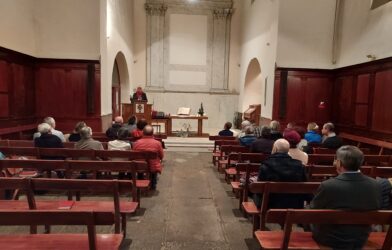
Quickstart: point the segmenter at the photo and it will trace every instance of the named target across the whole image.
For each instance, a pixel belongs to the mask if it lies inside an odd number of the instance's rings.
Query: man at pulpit
[[[133,95],[131,99],[132,103],[134,101],[146,101],[146,102],[148,101],[147,98],[146,94],[143,91],[141,87],[137,87],[137,89],[135,93]]]

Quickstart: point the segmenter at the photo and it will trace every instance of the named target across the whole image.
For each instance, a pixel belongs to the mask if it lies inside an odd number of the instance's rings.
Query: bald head
[[[146,125],[143,129],[143,135],[148,136],[152,136],[154,131],[152,126],[150,125]]]
[[[123,118],[120,116],[115,117],[115,121],[114,119],[115,123],[122,124],[123,124]]]
[[[288,141],[284,139],[280,139],[276,140],[273,146],[272,154],[273,153],[288,153],[290,148],[290,145]]]

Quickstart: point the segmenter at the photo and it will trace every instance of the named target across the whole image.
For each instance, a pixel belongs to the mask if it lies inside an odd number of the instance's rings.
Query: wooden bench
[[[381,155],[383,154],[384,149],[392,149],[392,142],[390,142],[379,140],[374,139],[346,133],[340,133],[339,136],[340,137],[343,139],[349,140],[352,141],[357,142],[357,147],[361,147],[362,144],[366,144],[376,146],[380,148],[378,154]]]
[[[242,205],[244,202],[248,202],[249,186],[249,181],[251,173],[257,172],[258,173],[260,167],[260,163],[239,163],[234,167],[236,167],[236,171],[239,173],[244,173],[244,181],[242,186],[240,182],[241,181],[232,181],[231,184],[233,191],[239,193],[239,207],[240,211],[242,209]]]
[[[331,249],[319,244],[312,238],[312,232],[292,232],[292,224],[335,224],[366,225],[378,224],[385,225],[389,225],[388,233],[380,232],[371,232],[367,242],[363,249],[381,249],[386,250],[392,248],[392,211],[374,211],[366,212],[334,210],[319,210],[297,209],[272,209],[267,212],[266,222],[273,223],[284,224],[284,231],[267,231],[259,230],[254,233],[262,249],[307,249],[311,250],[326,249]]]
[[[100,249],[102,250],[119,249],[121,243],[123,239],[123,235],[119,234],[96,234],[95,225],[113,225],[114,221],[114,214],[109,212],[103,213],[96,213],[89,211],[34,211],[30,210],[24,211],[0,211],[0,226],[7,226],[42,225],[87,225],[87,234],[70,233],[44,234],[22,234],[0,235],[0,249],[50,249],[65,250],[74,249],[83,250],[87,249],[92,250]]]
[[[375,178],[377,177],[386,178],[392,178],[392,167],[374,167],[373,166],[372,171],[371,175]]]
[[[308,177],[308,181],[317,181],[315,182],[323,181],[332,177],[336,177],[338,174],[336,170],[336,167],[332,166],[320,165],[307,165],[306,167],[305,165],[307,175]],[[362,166],[360,169],[363,174],[369,176],[373,176],[373,167],[369,166]]]
[[[260,153],[251,153],[231,152],[228,158],[228,165],[227,163],[228,168],[225,169],[225,179],[229,182],[231,178],[235,182],[239,173],[235,167],[230,167],[232,166],[232,162],[245,163],[259,163],[259,166],[265,159],[269,157],[269,155]]]
[[[221,151],[221,147],[224,146],[235,145],[239,145],[239,141],[237,140],[219,140],[214,142],[214,148],[212,156],[212,160],[214,167],[216,164],[216,162],[222,159],[223,159],[224,155]]]
[[[34,147],[34,141],[32,140],[0,140],[0,144],[1,146],[16,147]],[[63,142],[64,149],[65,148],[74,148],[75,142]],[[101,142],[105,150],[106,149],[108,148],[107,143],[108,142]]]
[[[15,168],[32,169],[41,172],[61,171],[65,172],[65,177],[69,179],[72,178],[78,178],[79,174],[75,175],[75,172],[80,173],[81,171],[94,173],[96,178],[96,173],[101,172],[119,172],[130,173],[136,185],[137,191],[137,202],[140,202],[140,195],[141,191],[149,190],[150,180],[136,180],[136,172],[148,172],[149,170],[147,162],[133,161],[93,161],[71,160],[28,160],[8,159],[0,161],[0,170],[8,168]]]
[[[37,127],[37,125],[35,124],[28,124],[26,125],[22,125],[11,127],[5,128],[1,128],[0,131],[0,138],[4,137],[4,136],[13,134],[17,133],[20,140],[21,139],[23,138],[23,132],[28,131],[34,131]]]
[[[336,154],[337,149],[321,148],[316,147],[314,148],[313,149],[313,153],[316,154]],[[360,148],[360,150],[364,153],[362,154],[368,155],[372,154],[371,150],[368,148]]]
[[[115,216],[115,229],[116,233],[120,233],[120,222],[121,220],[122,230],[126,235],[126,217],[136,212],[138,205],[136,201],[136,195],[134,182],[129,180],[93,180],[47,179],[43,178],[35,179],[9,178],[0,178],[0,189],[20,189],[26,192],[27,201],[4,200],[0,201],[0,210],[9,209],[21,210],[26,209],[49,210],[54,210],[65,209],[75,211],[113,212]],[[37,191],[63,191],[68,192],[77,193],[80,198],[80,192],[87,193],[111,193],[113,196],[113,201],[101,201],[93,200],[83,201],[77,200],[69,203],[66,208],[61,208],[62,204],[64,200],[36,200],[34,193]],[[120,200],[120,194],[132,194],[133,201]],[[72,200],[72,196],[68,196],[68,200]]]
[[[392,162],[391,155],[364,155],[364,160],[363,165],[372,166],[381,166],[379,165],[385,166],[392,165]],[[310,154],[308,158],[308,165],[333,165],[333,163],[336,158],[336,154]]]
[[[259,216],[259,218],[254,218],[253,231],[258,229],[265,230],[266,228],[266,214],[269,208],[269,202],[271,194],[314,194],[317,190],[321,182],[256,182],[249,185],[249,189],[251,193],[257,194],[261,194],[262,196],[261,206]],[[260,225],[254,224],[260,222]]]
[[[228,163],[228,158],[231,152],[232,153],[236,153],[234,152],[240,153],[238,152],[244,153],[249,152],[249,148],[239,145],[222,145],[220,149],[220,156],[218,160],[218,171],[221,172],[225,169]]]

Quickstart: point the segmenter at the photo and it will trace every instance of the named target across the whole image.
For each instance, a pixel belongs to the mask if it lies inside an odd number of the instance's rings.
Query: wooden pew
[[[214,142],[214,148],[212,156],[212,159],[213,165],[216,165],[216,162],[223,158],[224,155],[222,155],[221,148],[222,146],[227,145],[239,145],[239,141],[237,140],[218,140]]]
[[[242,209],[242,205],[243,203],[248,201],[249,185],[249,181],[251,173],[258,172],[260,167],[260,163],[236,163],[235,167],[238,173],[244,173],[245,178],[244,179],[243,185],[240,184],[240,181],[232,181],[231,184],[233,191],[239,193],[239,207],[240,211]]]
[[[307,175],[308,177],[308,181],[314,181],[318,182],[319,181],[323,181],[332,177],[334,177],[338,175],[337,170],[336,172],[336,167],[332,166],[320,165],[307,165],[306,167],[305,165]],[[363,174],[369,176],[373,176],[373,167],[369,166],[362,166],[360,169]]]
[[[336,154],[336,149],[323,148],[319,147],[315,147],[314,149],[313,147],[313,153],[316,154]],[[363,154],[367,155],[371,155],[372,153],[370,149],[368,148],[359,148],[363,153]]]
[[[384,149],[392,149],[392,142],[390,142],[379,140],[374,139],[346,133],[340,133],[339,136],[343,139],[349,140],[352,141],[357,142],[357,147],[361,147],[362,144],[367,144],[379,147],[380,149],[378,154],[381,155],[383,154]]]
[[[267,212],[266,222],[271,223],[285,224],[283,231],[269,231],[259,230],[254,233],[262,249],[322,249],[330,249],[315,242],[311,232],[292,232],[292,224],[339,224],[362,225],[372,225],[374,224],[389,225],[388,232],[371,232],[367,242],[363,249],[382,249],[384,250],[392,248],[392,211],[372,211],[366,212],[356,211],[330,210],[289,209],[272,209]]]
[[[34,147],[34,141],[32,140],[0,140],[0,144],[1,146],[16,147]],[[74,146],[75,142],[63,142],[64,149],[65,148],[74,148]],[[106,148],[107,150],[107,142],[101,142],[105,150]]]
[[[44,159],[48,157],[57,157],[65,159],[73,159],[77,160],[80,158],[93,160],[96,159],[95,152],[94,150],[89,150],[69,148],[39,148],[39,158]]]
[[[259,218],[256,218],[252,221],[254,222],[253,227],[253,232],[258,229],[265,230],[266,228],[266,214],[269,208],[269,200],[271,194],[303,194],[305,195],[310,194],[314,194],[317,190],[321,182],[256,182],[249,185],[249,189],[252,193],[257,194],[261,194],[262,196],[261,206],[259,216]],[[260,222],[260,225],[254,224]]]
[[[228,162],[228,157],[230,154],[231,153],[238,152],[245,153],[249,152],[249,148],[243,146],[237,145],[222,145],[220,148],[220,156],[218,162],[218,171],[221,172],[227,166]],[[235,142],[233,141],[227,141],[230,142]]]
[[[138,206],[135,189],[134,182],[129,180],[88,180],[84,179],[80,180],[60,179],[52,179],[40,178],[34,179],[12,178],[0,178],[0,188],[15,189],[17,188],[26,192],[27,197],[27,201],[4,200],[0,201],[0,210],[9,209],[21,210],[25,209],[54,210],[65,209],[75,211],[113,212],[115,216],[115,229],[116,233],[120,233],[120,219],[122,223],[122,229],[125,236],[126,224],[126,216],[135,213]],[[37,200],[33,193],[37,191],[53,191],[101,193],[111,193],[113,196],[113,201],[99,201],[95,200],[83,201],[78,200],[69,203],[67,208],[61,208],[63,200]],[[120,201],[119,194],[131,194],[134,201]],[[72,196],[67,198],[72,201]]]
[[[269,155],[260,153],[251,153],[231,152],[229,156],[228,165],[227,163],[228,168],[225,169],[225,178],[228,182],[232,178],[234,182],[238,178],[236,178],[239,173],[236,167],[231,167],[232,163],[232,162],[245,163],[258,163],[260,167],[260,165],[265,159],[269,157]]]
[[[392,178],[392,167],[375,167],[371,169],[373,170],[371,174],[374,178],[378,177],[383,178]]]
[[[390,164],[392,164],[391,155],[364,155],[364,161],[363,165],[372,166],[379,166],[381,165],[386,166]],[[308,165],[333,165],[333,161],[337,158],[335,154],[310,154],[308,160]]]
[[[10,210],[6,211],[0,211],[0,226],[11,226],[15,225],[19,226],[30,225],[87,225],[87,235],[74,233],[68,234],[63,233],[55,234],[38,234],[0,235],[0,249],[50,249],[65,250],[74,249],[83,250],[90,249],[88,250],[103,249],[107,250],[114,249],[119,249],[121,243],[123,239],[123,235],[119,234],[96,234],[95,225],[113,225],[114,221],[113,213],[109,212],[105,213],[96,213],[89,211],[35,211],[31,210],[23,211],[14,211]]]
[[[17,133],[20,140],[21,139],[23,138],[23,132],[28,131],[34,131],[37,127],[37,125],[35,124],[26,124],[28,125],[23,125],[15,126],[7,128],[1,128],[0,131],[0,138],[4,137],[5,136]]]

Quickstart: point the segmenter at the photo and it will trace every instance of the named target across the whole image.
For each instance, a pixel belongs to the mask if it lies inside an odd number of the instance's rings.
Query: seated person
[[[35,147],[50,148],[63,148],[63,143],[59,137],[54,135],[51,133],[52,127],[47,123],[42,123],[38,125],[38,131],[40,135],[40,136],[34,139],[34,143]]]
[[[137,129],[136,124],[137,119],[136,116],[132,115],[128,120],[128,124],[123,126],[128,129],[129,134],[130,136],[132,132]]]
[[[335,127],[333,123],[325,123],[322,129],[322,133],[324,136],[322,143],[322,147],[328,148],[331,149],[337,149],[342,146],[342,140],[336,135],[335,131]]]
[[[38,131],[41,135],[39,137],[34,139],[34,143],[35,147],[46,148],[64,148],[63,143],[59,137],[52,134],[51,133],[52,127],[47,123],[42,123],[38,125]],[[41,159],[52,160],[64,160],[64,158],[63,157],[49,156],[41,156]],[[61,171],[56,171],[58,178],[64,178],[64,173]]]
[[[292,158],[301,161],[303,165],[306,165],[308,162],[308,155],[304,152],[300,150],[297,146],[301,140],[300,134],[295,130],[293,129],[291,130],[285,131],[284,135],[283,133],[284,139],[285,139],[289,142],[290,146],[289,152],[288,153],[291,157]]]
[[[102,143],[99,141],[92,139],[92,129],[89,127],[87,126],[80,129],[80,135],[81,139],[77,142],[74,144],[74,148],[79,149],[87,149],[98,150],[102,150],[104,149]]]
[[[307,132],[305,135],[305,139],[306,139],[308,143],[321,143],[322,139],[320,134],[318,132],[319,127],[318,126],[316,123],[312,122],[307,125]]]
[[[273,121],[272,120],[270,124],[271,132],[271,136],[270,138],[275,141],[278,139],[283,138],[283,136],[281,132],[280,131],[280,123],[278,121],[274,120]]]
[[[81,121],[77,123],[75,127],[73,132],[70,135],[68,139],[68,141],[72,142],[76,142],[80,140],[81,138],[79,132],[80,134],[80,129],[86,126],[87,126],[85,122]]]
[[[247,127],[251,127],[252,125],[250,121],[246,120],[244,120],[241,124],[241,131],[238,133],[237,138],[239,138],[243,136],[245,136],[245,129],[246,131]]]
[[[136,141],[133,146],[133,149],[137,151],[150,151],[157,152],[158,154],[158,158],[156,159],[149,160],[149,163],[151,175],[151,187],[152,189],[156,189],[157,181],[157,174],[162,172],[162,167],[161,160],[163,159],[164,155],[162,146],[160,142],[154,139],[153,134],[153,127],[149,125],[146,125],[143,130],[143,137]]]
[[[267,154],[271,154],[272,148],[273,148],[274,140],[272,140],[270,139],[270,135],[271,129],[267,126],[263,126],[261,129],[261,137],[260,137],[253,142],[252,143],[250,147],[250,151],[253,153],[260,153]]]
[[[108,142],[108,150],[120,150],[124,151],[127,150],[131,150],[131,145],[129,141],[128,140],[128,134],[129,136],[128,129],[124,127],[119,129],[117,137],[118,137],[118,139],[111,141]]]
[[[226,122],[224,125],[224,130],[222,130],[219,132],[219,136],[233,136],[233,132],[230,130],[232,126],[232,123],[230,122]]]
[[[339,175],[326,181],[322,182],[311,204],[311,209],[337,209],[361,211],[378,210],[381,205],[381,187],[375,179],[364,175],[359,171],[364,159],[363,153],[357,147],[351,146],[343,146],[337,150],[334,165]],[[316,225],[312,228],[313,234],[313,238],[320,244],[337,249],[361,249],[366,242],[370,233],[371,227],[367,225],[324,225]]]
[[[254,134],[253,128],[252,126],[248,126],[245,130],[245,135],[241,137],[238,139],[241,146],[250,147],[253,142],[257,139],[255,135]]]
[[[62,132],[55,129],[56,125],[55,121],[53,117],[46,117],[45,119],[44,117],[43,123],[46,123],[50,125],[51,127],[51,134],[59,137],[63,143],[64,141],[65,143],[65,138],[63,133]],[[33,138],[33,140],[41,135],[39,131],[36,133],[34,133]]]
[[[288,141],[284,139],[279,139],[273,144],[272,154],[261,164],[257,181],[286,182],[304,182],[307,180],[304,168],[301,161],[293,159],[288,154],[290,147],[290,145]],[[269,201],[269,208],[304,208],[304,200],[308,196],[292,194],[271,194]],[[255,202],[257,206],[261,207],[261,200],[259,194],[255,197]]]
[[[137,140],[143,137],[143,131],[144,127],[148,124],[146,120],[145,119],[141,119],[137,122],[136,127],[137,127],[131,134],[132,137],[136,140]]]
[[[123,118],[121,116],[117,116],[113,122],[112,126],[106,130],[106,136],[111,140],[117,139],[117,135],[118,131],[123,125]]]

